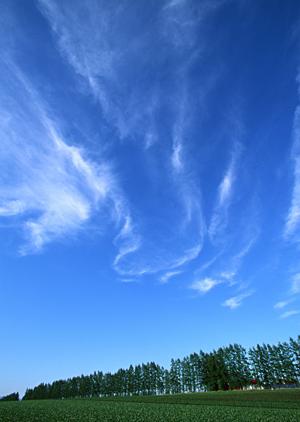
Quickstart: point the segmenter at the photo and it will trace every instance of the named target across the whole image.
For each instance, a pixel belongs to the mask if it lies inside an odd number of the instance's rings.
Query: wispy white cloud
[[[126,8],[124,2],[112,9],[107,2],[73,2],[72,7],[55,0],[39,0],[40,10],[48,20],[50,24],[62,55],[71,65],[81,81],[85,83],[85,92],[95,98],[105,119],[116,129],[120,138],[124,139],[128,137],[134,138],[138,135],[145,140],[147,148],[153,143],[155,138],[154,119],[157,103],[157,93],[155,89],[145,92],[145,85],[140,92],[140,85],[136,83],[136,78],[140,79],[142,74],[150,72],[152,68],[151,63],[147,66],[148,57],[144,53],[142,61],[140,52],[152,47],[146,32],[136,32],[136,26],[131,22],[136,20],[135,8],[128,2]],[[129,62],[131,68],[129,73],[127,67]],[[127,19],[130,14],[133,20]],[[118,31],[111,30],[118,27]]]
[[[172,106],[175,107],[175,115],[172,133],[172,141],[171,164],[175,173],[179,173],[185,170],[185,148],[187,141],[186,131],[192,112],[189,108],[190,101],[189,94],[189,72],[193,65],[197,60],[201,60],[201,55],[207,48],[205,26],[209,19],[218,9],[222,2],[213,0],[208,1],[204,0],[195,7],[190,0],[174,0],[166,3],[162,9],[161,20],[161,28],[164,39],[172,53],[178,60],[174,74],[177,81],[176,85],[181,87],[172,94]],[[213,71],[203,84],[199,93],[198,104],[204,104],[207,97],[219,76],[219,72]],[[203,36],[199,38],[199,31],[203,32]],[[194,97],[196,93],[192,92],[190,96]]]
[[[133,226],[132,220],[129,214],[124,219],[124,223],[119,233],[115,238],[114,243],[118,248],[118,252],[114,260],[113,265],[114,269],[120,274],[127,275],[135,275],[137,276],[145,274],[147,272],[147,268],[140,269],[122,270],[122,261],[130,255],[137,251],[141,245],[141,238]]]
[[[172,0],[168,2],[167,3],[163,8],[165,10],[173,8],[173,7],[177,7],[182,5],[187,1],[185,0]]]
[[[274,306],[274,309],[282,309],[289,305],[292,301],[292,299],[288,300],[286,300],[277,302]]]
[[[287,239],[291,239],[298,231],[300,224],[300,106],[298,106],[295,111],[294,117],[293,136],[293,141],[292,156],[294,175],[294,182],[292,192],[292,197],[290,207],[286,218],[284,230],[284,237]]]
[[[185,86],[181,92],[177,114],[173,128],[172,138],[172,148],[171,161],[173,168],[175,172],[179,173],[184,170],[184,161],[183,157],[184,141],[184,131],[186,126],[187,100],[187,90]]]
[[[211,290],[218,285],[222,283],[222,280],[219,280],[211,278],[203,278],[205,279],[198,280],[192,283],[190,287],[192,289],[198,292],[203,294],[207,293]]]
[[[232,195],[233,185],[235,181],[236,177],[236,167],[238,158],[239,158],[241,147],[239,143],[236,143],[233,148],[231,155],[231,159],[229,165],[219,186],[218,191],[218,197],[217,206],[222,207],[226,205],[230,200]]]
[[[6,118],[0,120],[0,128],[2,135],[2,145],[0,149],[0,164],[5,171],[0,177],[0,217],[18,216],[18,224],[22,224],[27,241],[21,249],[22,254],[39,251],[49,242],[72,235],[82,229],[91,218],[102,209],[109,208],[111,213],[116,215],[116,223],[124,218],[124,202],[115,177],[107,162],[97,163],[91,160],[83,149],[67,143],[56,122],[49,115],[47,108],[35,90],[18,67],[11,62],[1,63],[2,76],[7,78],[8,89],[2,91],[2,99],[5,98],[6,108],[0,110],[0,116],[5,114]]]
[[[182,266],[188,260],[194,260],[199,254],[203,246],[206,229],[206,223],[203,215],[201,190],[199,181],[194,178],[191,169],[191,164],[185,156],[184,151],[187,145],[188,141],[185,135],[188,127],[186,116],[188,112],[188,107],[187,90],[183,89],[179,105],[179,109],[175,115],[175,121],[172,132],[172,148],[171,159],[172,169],[171,178],[174,189],[183,209],[183,217],[181,223],[179,223],[178,228],[180,231],[187,230],[189,226],[193,228],[194,235],[190,238],[196,237],[195,246],[186,250],[184,259],[179,258],[179,262],[182,261]],[[176,263],[171,266],[177,265]]]
[[[234,184],[236,180],[237,163],[241,152],[241,147],[240,143],[235,143],[232,151],[231,156],[230,162],[220,183],[218,187],[218,194],[216,203],[215,207],[210,223],[208,230],[209,236],[212,242],[219,232],[221,230],[225,227],[227,223],[228,213],[228,209],[232,200]]]
[[[300,157],[294,160],[294,184],[292,197],[292,201],[286,221],[285,230],[285,237],[290,238],[297,230],[299,226],[300,220]]]
[[[160,278],[161,283],[165,284],[169,282],[170,279],[182,273],[183,272],[179,270],[177,271],[169,271],[162,275]]]
[[[218,205],[221,207],[229,200],[231,195],[233,182],[234,182],[234,172],[233,165],[232,162],[226,173],[219,187],[219,198]]]
[[[204,263],[195,271],[195,274],[200,274],[202,273],[212,266],[218,259],[221,255],[222,255],[223,251],[220,251],[220,252]]]
[[[179,256],[175,252],[172,257],[164,257],[159,259],[154,255],[149,257],[144,255],[147,253],[147,248],[143,249],[143,242],[140,237],[133,232],[130,236],[128,236],[121,247],[119,247],[119,251],[114,260],[113,267],[121,276],[134,276],[139,277],[148,274],[155,274],[164,271],[168,273],[173,273],[172,277],[181,272],[179,269],[197,258],[202,248],[202,244],[198,244],[191,248],[186,249]],[[116,243],[118,246],[118,238]],[[167,279],[171,277],[171,275],[168,276]]]
[[[224,271],[220,273],[220,277],[221,277],[226,280],[230,281],[233,280],[236,275],[236,271],[232,271],[234,270],[230,271]]]
[[[4,201],[4,202],[0,207],[0,216],[12,216],[21,214],[25,211],[26,207],[24,203],[19,200],[12,200],[10,201]]]
[[[172,261],[169,266],[170,269],[177,268],[182,266],[197,258],[202,248],[202,244],[201,242],[190,248],[185,250],[185,252],[180,256]]]
[[[293,316],[300,314],[300,311],[298,310],[290,310],[285,312],[280,315],[280,319],[285,319],[290,317]]]
[[[224,0],[205,0],[197,4],[197,7],[191,7],[195,4],[190,0],[172,0],[165,3],[162,8],[162,13],[164,28],[163,33],[173,47],[180,50],[180,49],[184,50],[195,48],[197,42],[197,46],[199,49],[199,40],[197,40],[197,30],[201,25],[205,26],[205,23],[213,13],[217,11],[224,2]],[[204,48],[201,44],[200,49]]]
[[[183,147],[182,142],[179,141],[178,136],[179,135],[175,135],[175,139],[174,139],[172,155],[171,159],[173,167],[177,172],[181,171],[183,167],[182,152]]]
[[[251,237],[247,240],[238,252],[229,257],[226,257],[226,265],[222,264],[223,269],[218,271],[218,277],[231,286],[237,284],[237,276],[244,259],[251,250],[257,240],[259,234],[258,230],[253,230]],[[211,262],[214,263],[214,260]]]
[[[138,281],[138,279],[136,278],[123,278],[119,280],[122,283],[128,284],[137,283]]]
[[[245,299],[250,296],[255,292],[251,291],[247,291],[249,292],[245,292],[236,296],[234,296],[229,298],[223,302],[223,306],[227,307],[233,310],[241,306],[244,299]]]
[[[257,228],[255,228],[250,238],[246,241],[244,245],[239,252],[234,255],[231,260],[231,270],[226,272],[228,273],[226,274],[231,274],[232,277],[236,274],[242,264],[242,263],[244,259],[249,253],[253,247],[257,240],[259,235],[259,232]]]
[[[293,276],[292,281],[290,292],[293,294],[299,294],[300,292],[300,273],[298,273]]]
[[[216,268],[210,273],[214,276],[202,279],[208,281],[203,284],[204,290],[206,285],[210,288],[210,285],[214,286],[221,283],[228,286],[238,285],[240,290],[244,290],[246,287],[245,283],[241,283],[238,278],[238,273],[242,264],[242,262],[246,255],[250,252],[258,237],[258,230],[253,230],[250,238],[246,241],[239,251],[232,256],[223,258],[221,263],[216,264],[217,260],[224,254],[224,250],[220,250],[220,252],[209,260],[195,271],[196,276],[204,273],[214,264]],[[233,307],[237,305],[245,298],[254,292],[251,291],[234,297],[229,299],[224,306]],[[201,279],[199,285],[201,290],[202,283]],[[213,283],[209,281],[213,279]]]

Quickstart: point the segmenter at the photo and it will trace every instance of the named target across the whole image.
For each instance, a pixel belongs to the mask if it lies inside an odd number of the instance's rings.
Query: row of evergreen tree
[[[0,401],[19,401],[19,394],[18,392],[16,393],[12,393],[8,395],[4,396],[3,395],[0,399]]]
[[[210,353],[194,353],[181,359],[172,359],[168,370],[153,362],[134,366],[124,369],[120,369],[114,373],[103,373],[99,371],[87,376],[82,375],[65,380],[55,381],[51,384],[41,384],[32,389],[27,389],[23,399],[48,399],[89,397],[168,394],[217,390],[242,389],[249,386],[267,388],[300,384],[300,335],[298,338],[274,345],[262,344],[247,350],[240,345],[236,344],[220,348]]]

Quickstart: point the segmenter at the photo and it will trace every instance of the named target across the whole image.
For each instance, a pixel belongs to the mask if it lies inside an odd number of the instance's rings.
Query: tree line
[[[26,400],[35,399],[88,398],[95,397],[144,395],[172,394],[179,393],[235,389],[243,389],[252,385],[255,388],[273,388],[285,386],[300,385],[300,335],[296,339],[290,338],[289,342],[280,342],[276,345],[264,344],[258,345],[247,350],[239,344],[235,344],[220,348],[209,353],[202,352],[194,353],[181,359],[172,359],[168,370],[154,362],[138,365],[131,365],[126,369],[120,369],[114,373],[97,371],[92,374],[78,376],[64,380],[58,380],[48,384],[43,383],[31,389],[27,389],[23,399]]]
[[[19,401],[19,393],[11,393],[11,394],[4,396],[0,398],[0,401]]]

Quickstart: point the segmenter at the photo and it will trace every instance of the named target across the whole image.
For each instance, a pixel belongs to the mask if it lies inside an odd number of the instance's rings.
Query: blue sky
[[[300,3],[291,0],[266,2],[244,0],[94,1],[40,0],[36,1],[6,0],[1,2],[0,27],[0,129],[1,133],[0,150],[0,316],[1,338],[0,367],[0,395],[42,382],[100,370],[110,371],[152,359],[166,366],[171,358],[236,342],[249,346],[262,342],[276,342],[298,334],[300,326],[300,180],[299,31]]]

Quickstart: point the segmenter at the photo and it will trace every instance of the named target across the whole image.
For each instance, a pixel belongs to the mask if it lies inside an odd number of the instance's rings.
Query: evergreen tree
[[[135,387],[135,394],[139,395],[142,394],[142,384],[143,378],[142,369],[141,365],[136,365],[134,369]]]
[[[246,351],[243,347],[237,344],[234,344],[219,350],[221,354],[228,374],[227,383],[230,389],[241,389],[249,384],[251,380],[251,373]]]
[[[293,356],[293,364],[295,368],[295,373],[297,380],[298,384],[300,381],[300,336],[298,336],[297,339],[294,339],[290,338],[290,349]]]
[[[171,394],[172,390],[171,385],[170,371],[169,371],[166,369],[165,368],[163,375],[164,390],[164,394]]]
[[[206,389],[210,391],[225,390],[229,388],[228,381],[228,372],[225,363],[222,348],[217,351],[213,351],[212,353],[206,354],[203,357],[203,382]]]
[[[270,388],[274,379],[272,372],[273,370],[269,352],[268,347],[264,343],[262,346],[258,345],[254,348],[250,349],[249,355],[253,370],[253,373],[258,383],[258,385],[262,386],[266,388]]]
[[[181,392],[181,363],[179,359],[176,360],[172,359],[171,361],[170,374],[169,372],[170,380],[170,389],[172,394],[179,393]]]
[[[193,369],[192,364],[190,358],[190,356],[183,358],[182,363],[181,361],[182,371],[182,388],[184,392],[192,392],[194,384],[193,379]]]
[[[12,393],[8,395],[4,396],[0,398],[0,401],[19,401],[19,394],[18,392],[16,393]]]

